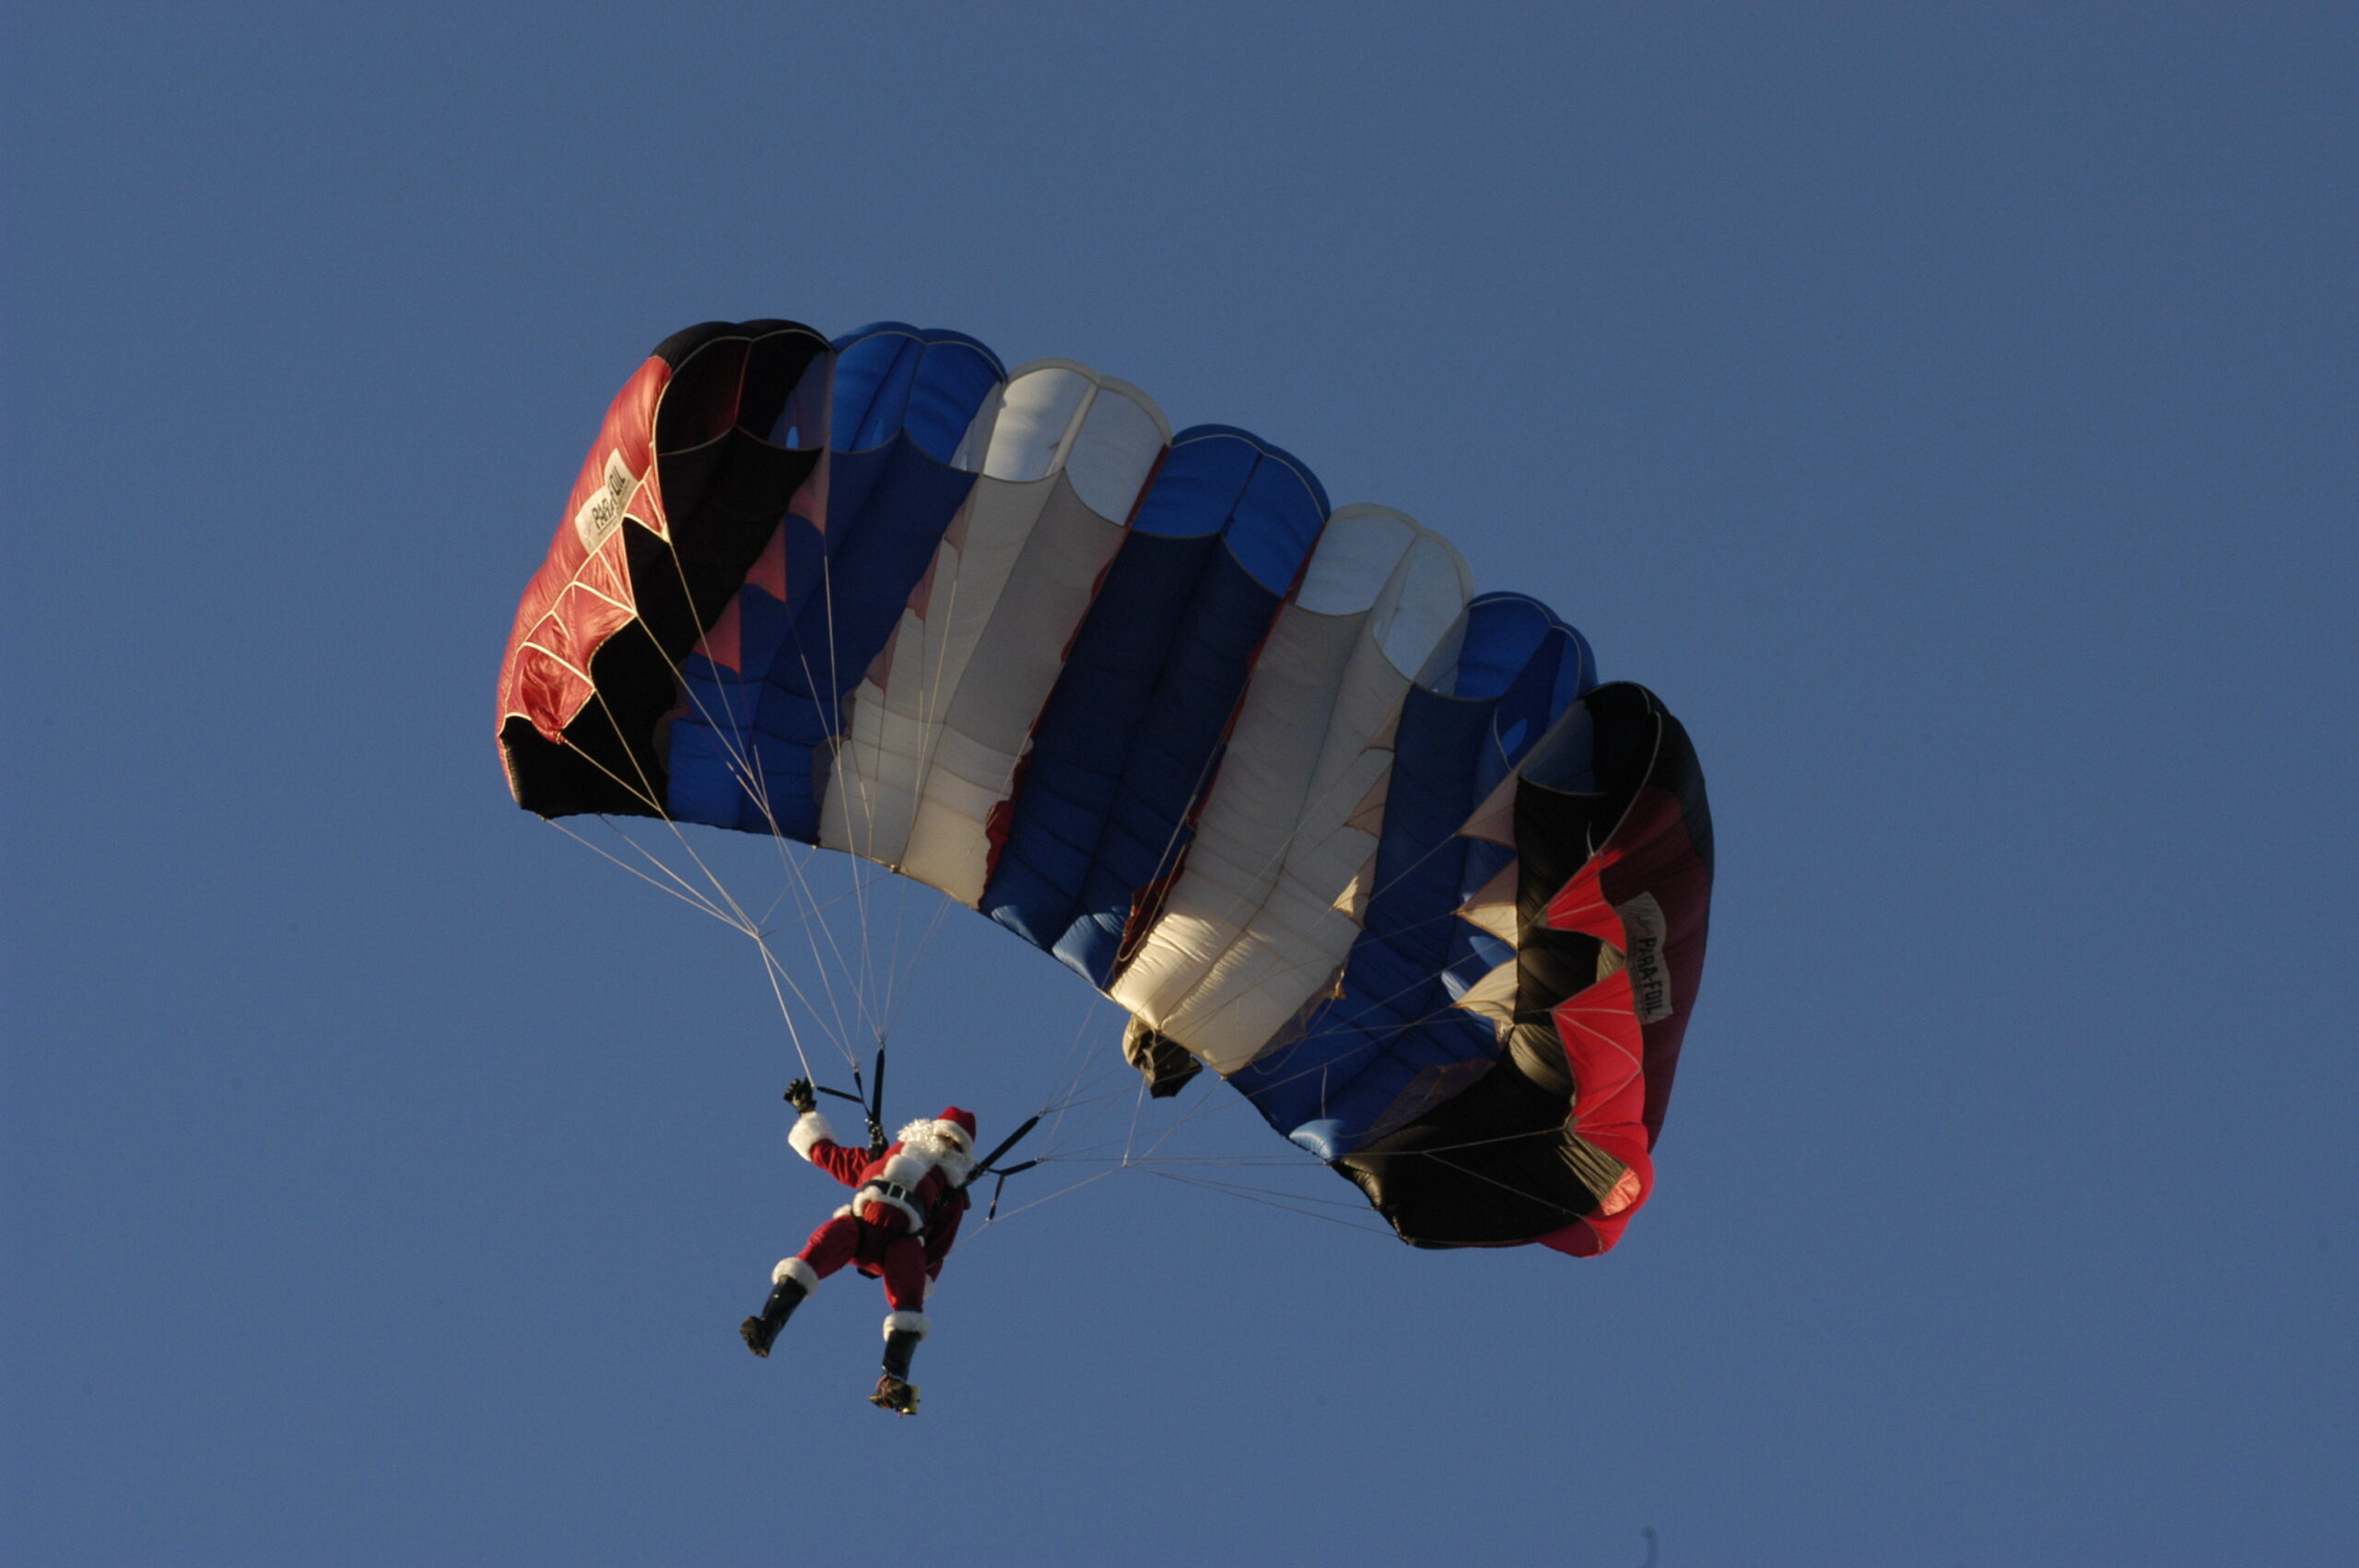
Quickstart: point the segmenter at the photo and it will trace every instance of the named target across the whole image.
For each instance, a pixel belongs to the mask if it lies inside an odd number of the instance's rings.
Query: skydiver
[[[801,1252],[778,1263],[772,1276],[772,1288],[760,1315],[744,1319],[740,1335],[755,1355],[764,1357],[796,1306],[826,1278],[850,1262],[860,1273],[881,1278],[890,1311],[885,1320],[884,1370],[870,1402],[905,1416],[916,1413],[919,1389],[908,1381],[911,1355],[929,1328],[923,1304],[955,1242],[968,1199],[964,1185],[972,1168],[976,1118],[964,1109],[949,1106],[937,1117],[910,1122],[882,1152],[838,1143],[827,1117],[817,1111],[815,1086],[805,1078],[791,1084],[784,1096],[799,1114],[787,1140],[795,1152],[856,1192],[853,1199],[816,1230]]]

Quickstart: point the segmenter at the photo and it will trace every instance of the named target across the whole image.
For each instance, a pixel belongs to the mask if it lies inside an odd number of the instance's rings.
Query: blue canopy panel
[[[826,420],[829,451],[821,481],[797,500],[824,505],[824,523],[791,509],[781,526],[783,598],[750,579],[735,601],[738,667],[731,671],[694,652],[681,665],[691,700],[671,728],[669,810],[675,818],[815,841],[833,742],[843,727],[843,701],[885,646],[975,475],[949,465],[976,415],[1005,372],[991,350],[964,333],[886,322],[837,339]],[[812,420],[810,399],[792,399],[773,437],[786,439],[789,420]],[[761,798],[745,789],[738,777],[748,749],[761,777]]]
[[[1564,709],[1595,685],[1594,656],[1583,637],[1538,602],[1516,593],[1478,596],[1469,606],[1463,648],[1446,690],[1413,685],[1403,704],[1365,923],[1345,963],[1341,993],[1310,1012],[1299,1037],[1242,1068],[1229,1078],[1280,1133],[1332,1162],[1469,1086],[1499,1053],[1498,1037],[1490,1021],[1454,1006],[1470,987],[1515,955],[1511,947],[1457,915],[1460,908],[1514,857],[1506,846],[1460,836],[1460,829]]]
[[[1187,842],[1187,825],[1215,775],[1222,745],[1263,638],[1315,544],[1330,509],[1320,483],[1297,459],[1240,429],[1207,425],[1182,431],[1174,439],[1097,594],[1036,728],[981,908],[1103,989],[1109,984],[1133,904],[1177,867]]]

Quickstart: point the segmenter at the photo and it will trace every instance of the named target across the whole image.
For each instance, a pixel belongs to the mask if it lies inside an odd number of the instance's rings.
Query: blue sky
[[[2342,6],[825,6],[274,9],[18,6],[2,19],[8,528],[0,1549],[26,1564],[766,1562],[922,1549],[978,1563],[1510,1560],[1682,1563],[2341,1563],[2359,1556],[2352,979],[2354,767],[2353,17]],[[1178,423],[1241,424],[1304,457],[1335,497],[1402,507],[1458,542],[1482,584],[1539,593],[1689,724],[1711,783],[1720,850],[1711,958],[1646,1214],[1610,1258],[1438,1254],[1133,1169],[1052,1162],[952,1262],[912,1422],[868,1408],[881,1303],[865,1281],[832,1282],[761,1364],[734,1338],[775,1260],[837,1199],[782,1144],[791,1051],[748,949],[512,808],[492,747],[492,681],[511,615],[608,396],[661,337],[693,321],[776,314],[838,333],[879,317],[959,327],[1016,361],[1068,355],[1146,388]],[[1047,959],[955,913],[914,980],[893,1071],[897,1110],[975,1106],[989,1139],[1041,1101],[1076,1037],[1110,1054],[1119,1019]],[[1203,1160],[1285,1152],[1203,1086],[1144,1124]],[[1349,1195],[1320,1170],[1249,1169],[1307,1196]]]

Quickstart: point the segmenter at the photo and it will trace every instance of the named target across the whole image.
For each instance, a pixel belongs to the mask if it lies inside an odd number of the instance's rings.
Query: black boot
[[[919,1389],[907,1380],[914,1350],[924,1334],[922,1316],[897,1312],[887,1319],[882,1376],[870,1398],[873,1404],[906,1417],[917,1412]],[[903,1326],[914,1319],[914,1326]]]
[[[741,1335],[748,1348],[756,1356],[767,1358],[775,1339],[797,1306],[808,1294],[806,1288],[796,1279],[788,1276],[775,1283],[759,1316],[746,1317],[741,1325]]]

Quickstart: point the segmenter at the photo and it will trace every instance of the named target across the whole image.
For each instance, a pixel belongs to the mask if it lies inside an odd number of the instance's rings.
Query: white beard
[[[897,1133],[895,1141],[902,1145],[905,1153],[925,1161],[941,1173],[948,1184],[955,1187],[964,1182],[972,1167],[973,1156],[950,1137],[940,1131],[940,1124],[931,1118],[910,1123]]]

